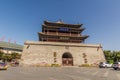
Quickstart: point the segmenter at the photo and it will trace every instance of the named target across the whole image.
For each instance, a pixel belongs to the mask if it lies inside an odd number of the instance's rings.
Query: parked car
[[[111,68],[112,66],[112,64],[110,64],[107,62],[100,62],[99,67],[102,68]]]
[[[8,67],[6,63],[2,62],[0,62],[0,70],[7,70]]]
[[[113,66],[114,70],[120,69],[120,62],[116,62],[114,64],[113,62],[112,68]]]

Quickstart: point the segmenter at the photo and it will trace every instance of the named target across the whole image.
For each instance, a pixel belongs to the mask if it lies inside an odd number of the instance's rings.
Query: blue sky
[[[84,24],[83,27],[86,28],[84,32],[83,31],[83,35],[86,34],[90,36],[85,42],[88,44],[102,44],[104,50],[120,50],[120,5],[120,0],[0,0],[0,40],[3,36],[4,37],[4,41],[8,41],[10,38],[12,43],[13,41],[13,44],[15,40],[18,44],[22,44],[23,45],[26,40],[37,41],[38,41],[38,32],[41,32],[41,24],[42,24],[44,20],[52,21],[55,22],[60,19],[66,23],[75,24],[81,23]]]

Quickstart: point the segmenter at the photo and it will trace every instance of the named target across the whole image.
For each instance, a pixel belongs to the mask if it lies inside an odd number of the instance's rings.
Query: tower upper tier
[[[61,42],[69,42],[76,43],[80,43],[85,42],[83,41],[90,36],[87,35],[82,35],[82,30],[83,32],[85,28],[82,28],[82,25],[84,24],[67,24],[61,21],[56,22],[52,22],[44,21],[44,22],[42,26],[42,32],[40,32],[38,33],[39,37],[39,40],[42,41],[46,41]]]

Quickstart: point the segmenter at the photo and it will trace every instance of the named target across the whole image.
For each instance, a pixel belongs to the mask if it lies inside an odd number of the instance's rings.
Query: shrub
[[[51,67],[60,67],[60,65],[58,64],[51,64]]]
[[[93,67],[89,64],[83,64],[81,65],[79,66],[81,67]]]

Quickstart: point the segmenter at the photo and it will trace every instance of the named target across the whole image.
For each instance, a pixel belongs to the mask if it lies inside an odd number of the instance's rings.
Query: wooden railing
[[[82,36],[79,34],[67,33],[63,33],[51,32],[45,32],[45,34],[54,35],[60,35],[69,36],[73,36],[77,37],[78,36]]]

